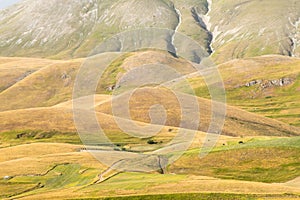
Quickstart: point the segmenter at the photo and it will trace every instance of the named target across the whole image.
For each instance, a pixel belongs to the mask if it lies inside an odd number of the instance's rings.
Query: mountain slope
[[[285,1],[277,0],[237,0],[228,0],[224,1],[218,0],[212,0],[212,9],[210,13],[211,32],[213,33],[213,47],[215,50],[214,56],[219,63],[235,58],[239,58],[270,54],[278,54],[290,56],[300,56],[300,29],[299,25],[300,19],[300,2],[297,0],[289,0]]]
[[[299,57],[300,38],[299,34],[300,14],[300,3],[296,0],[283,1],[279,0],[251,0],[230,0],[226,1],[216,0],[155,0],[151,1],[143,0],[115,0],[111,1],[99,0],[85,0],[65,1],[53,0],[49,1],[41,0],[24,0],[19,3],[0,12],[0,56],[20,56],[66,58],[85,57],[98,45],[105,40],[120,32],[150,27],[175,30],[195,40],[208,54],[213,53],[213,57],[219,64],[234,58],[239,58],[270,54],[278,54]],[[179,36],[170,31],[161,37],[168,46],[180,51],[181,45]],[[124,41],[120,41],[120,49]],[[182,51],[189,51],[188,47]]]
[[[126,30],[144,27],[152,27],[174,29],[178,23],[178,17],[171,2],[162,0],[155,0],[151,1],[143,0],[115,0],[111,1],[99,0],[70,0],[66,1],[54,0],[49,1],[41,0],[24,0],[16,5],[0,11],[0,55],[11,56],[35,56],[44,57],[57,55],[59,57],[75,57],[86,56],[97,45],[105,39],[115,34]]]

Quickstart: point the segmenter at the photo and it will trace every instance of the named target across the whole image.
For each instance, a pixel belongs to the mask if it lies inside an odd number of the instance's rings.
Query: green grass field
[[[0,181],[2,197],[27,197],[31,199],[42,198],[50,198],[59,194],[61,198],[70,197],[75,199],[83,197],[88,193],[88,197],[107,196],[137,196],[135,197],[121,197],[125,198],[150,199],[178,199],[182,198],[199,199],[272,199],[291,199],[299,197],[300,192],[299,188],[287,187],[285,183],[300,176],[300,162],[299,158],[300,148],[300,137],[286,138],[262,137],[260,138],[239,138],[227,141],[225,146],[220,145],[204,158],[199,159],[199,148],[189,150],[178,160],[167,168],[167,174],[137,173],[120,173],[101,183],[95,184],[97,177],[105,167],[97,166],[97,161],[92,158],[88,159],[83,157],[82,153],[75,153],[79,147],[68,146],[70,153],[59,153],[53,154],[50,143],[45,143],[49,148],[38,155],[33,144],[10,147],[19,149],[18,151],[6,150],[7,148],[0,149],[0,153],[8,151],[17,153],[23,149],[27,149],[27,153],[20,157],[12,157],[5,161],[0,163],[2,170],[1,175],[11,175],[10,179]],[[164,193],[169,186],[169,192],[176,191],[183,194],[153,195],[159,193]],[[30,174],[28,169],[18,169],[21,163],[24,167],[34,165],[36,169],[31,169]],[[227,190],[229,194],[219,193],[223,190]],[[240,140],[245,142],[240,145]],[[199,191],[205,192],[198,195]],[[244,192],[250,190],[250,194]],[[148,193],[155,196],[147,196]],[[241,194],[232,193],[237,191]],[[11,161],[15,165],[10,165]],[[259,195],[256,193],[264,193]]]

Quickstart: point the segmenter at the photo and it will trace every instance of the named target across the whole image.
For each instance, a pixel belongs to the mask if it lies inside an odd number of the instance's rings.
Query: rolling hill
[[[222,64],[218,66],[219,71],[222,76],[226,90],[227,103],[229,104],[251,112],[263,115],[267,117],[276,119],[295,126],[299,126],[299,116],[300,112],[299,95],[299,80],[300,60],[297,58],[292,58],[283,56],[271,55],[266,56],[243,59],[236,59]],[[202,76],[195,74],[188,80],[196,92],[196,95],[201,97],[210,98],[207,88]],[[185,83],[176,83],[174,87],[183,92],[188,92],[185,87]]]
[[[23,0],[0,11],[0,199],[185,199],[300,199],[300,174],[300,45],[299,25],[300,21],[300,2],[295,0],[77,0]],[[99,124],[106,137],[102,137]]]

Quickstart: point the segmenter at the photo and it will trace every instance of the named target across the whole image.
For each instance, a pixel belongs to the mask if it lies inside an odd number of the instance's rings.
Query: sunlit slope
[[[52,106],[72,99],[73,87],[77,73],[81,66],[86,62],[85,59],[78,59],[66,61],[48,60],[20,58],[1,58],[0,62],[4,63],[0,67],[0,75],[2,81],[4,79],[3,86],[7,90],[0,91],[0,110],[4,111],[7,110],[28,108],[37,107]],[[102,63],[106,56],[101,55],[96,61],[99,63],[99,67],[106,68],[99,82],[97,93],[104,94],[109,94],[108,88],[116,84],[119,78],[128,71],[148,63],[149,65],[159,63],[175,70],[180,74],[187,74],[195,72],[195,68],[182,58],[175,58],[167,52],[155,51],[148,51],[146,52],[138,52],[125,54],[119,57],[108,66],[103,66]],[[25,73],[27,76],[17,81],[17,77],[24,76]],[[107,56],[113,56],[113,53],[108,53]],[[10,88],[7,88],[6,84],[10,84]],[[167,72],[161,71],[161,73],[165,73],[167,76]],[[26,73],[26,71],[30,71],[32,73]],[[9,62],[7,61],[14,60],[14,62]],[[33,66],[36,66],[33,71]]]
[[[40,130],[47,131],[56,130],[64,132],[76,132],[73,120],[73,113],[70,107],[56,106],[51,108],[40,108],[9,111],[1,112],[0,117],[2,122],[1,127],[1,131],[18,130]],[[262,117],[228,106],[225,121],[225,125],[223,130],[223,134],[233,136],[250,136],[258,135],[287,136],[298,135],[300,130],[275,120]],[[162,89],[157,89],[145,88],[133,96],[130,102],[131,119],[137,121],[145,122],[149,123],[148,109],[155,104],[162,104],[167,109],[167,118],[166,125],[178,127],[180,125],[181,119],[180,115],[181,109],[176,98],[169,91]],[[104,100],[97,108],[98,113],[97,115],[101,123],[102,128],[114,132],[120,131],[113,118],[106,114],[111,114],[111,104],[109,100],[106,104]],[[198,99],[201,114],[200,117],[200,125],[199,130],[206,132],[210,123],[211,111],[211,105],[209,101],[204,99]],[[117,101],[113,106],[120,106]],[[192,109],[190,112],[194,112]]]
[[[84,61],[80,59],[68,61],[51,61],[55,63],[42,68],[0,93],[1,110],[9,112],[1,112],[3,123],[1,130],[33,129],[48,130],[56,129],[61,131],[74,132],[74,127],[72,121],[71,101],[73,85],[77,71]],[[298,95],[297,90],[297,75],[299,71],[299,60],[286,57],[268,56],[241,60],[235,60],[219,66],[227,91],[227,100],[230,104],[235,105],[253,112],[258,112],[267,116],[275,117],[282,121],[290,123],[290,118],[297,122]],[[121,75],[128,71],[139,67],[148,62],[152,63],[159,62],[169,65],[182,74],[194,73],[195,69],[189,64],[166,53],[151,51],[147,52],[138,52],[126,55],[115,61],[110,65],[100,80],[98,89],[99,93],[111,94],[106,88],[112,84],[117,84]],[[278,121],[258,116],[227,105],[227,113],[224,134],[233,136],[250,135],[297,135],[299,130]],[[152,104],[160,103],[168,109],[167,126],[179,126],[180,120],[180,107],[176,98],[170,91],[163,89],[146,88],[137,92],[130,101],[130,109],[133,121],[149,122],[148,110]],[[198,98],[200,114],[200,131],[207,131],[211,115],[211,106],[209,100]],[[248,87],[244,85],[254,80],[262,80],[263,83],[288,77],[292,83],[284,86],[272,86],[261,89],[259,84]],[[189,80],[196,92],[197,96],[209,98],[205,84],[201,78],[196,77]],[[109,96],[98,95],[98,111],[111,115],[110,102],[105,103]],[[271,110],[277,105],[284,112],[289,112],[291,116],[271,115],[265,111]],[[175,82],[175,90],[186,92],[185,88],[181,88],[180,83]],[[30,109],[34,107],[47,107],[39,109]],[[118,73],[108,73],[114,70]],[[26,109],[22,110],[10,111],[8,110]],[[185,109],[189,109],[188,103]],[[48,106],[56,106],[51,108]]]
[[[294,125],[299,126],[300,114],[299,78],[300,68],[300,61],[299,59],[280,56],[261,56],[263,57],[258,57],[246,59],[233,60],[218,66],[224,82],[226,90],[226,95],[228,104],[256,113]],[[196,92],[196,95],[202,97],[210,98],[209,94],[204,81],[200,76],[195,75],[194,78],[189,79],[189,81]],[[177,90],[188,91],[180,83],[174,86]]]
[[[177,96],[175,96],[173,92],[162,88],[145,88],[134,91],[136,92],[131,97],[128,106],[123,102],[128,98],[128,93],[115,98],[112,102],[108,102],[101,105],[96,110],[102,112],[109,114],[112,114],[112,105],[115,110],[121,109],[129,109],[132,119],[137,121],[150,122],[149,110],[152,105],[160,104],[165,107],[167,118],[165,123],[169,126],[180,126],[180,124],[186,124],[185,120],[189,121],[194,119],[181,118],[184,116],[180,113],[189,112],[194,117],[193,112],[199,112],[196,110],[192,110],[193,108],[188,105],[195,100],[193,96],[185,96],[186,98],[185,105],[180,105]],[[223,130],[223,134],[232,136],[253,135],[295,135],[299,134],[299,129],[287,125],[283,123],[243,111],[227,105],[226,110],[225,125]],[[206,133],[211,122],[212,108],[211,102],[205,99],[195,98],[199,105],[200,119],[199,130],[200,130]],[[216,110],[216,115],[223,115],[220,111]],[[116,112],[114,112],[115,116]]]
[[[71,95],[73,80],[75,79],[77,70],[80,65],[81,61],[51,61],[54,63],[46,66],[30,74],[26,77],[0,93],[1,104],[0,107],[1,110],[9,110],[21,108],[28,108],[33,107],[53,105],[70,99]],[[11,70],[7,73],[14,74],[14,70]],[[13,69],[13,63],[8,63]],[[35,62],[34,58],[31,62]]]
[[[16,58],[2,57],[0,59],[0,92],[1,92],[12,86],[18,82],[24,79],[31,74],[40,69],[49,65],[51,65],[58,62],[58,61],[47,60],[41,59],[19,58]]]
[[[169,170],[172,172],[182,174],[188,174],[207,175],[227,179],[231,179],[246,180],[264,182],[286,182],[294,179],[300,176],[299,169],[299,158],[297,154],[299,154],[299,147],[300,137],[292,137],[290,138],[279,138],[263,139],[255,138],[248,140],[242,139],[243,143],[239,144],[236,142],[228,142],[226,145],[218,147],[203,158],[199,158],[199,150],[196,149],[188,151],[180,159],[170,166]],[[297,178],[291,185],[297,183]]]

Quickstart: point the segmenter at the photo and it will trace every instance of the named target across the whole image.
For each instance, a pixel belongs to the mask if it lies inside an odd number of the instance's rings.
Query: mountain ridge
[[[143,0],[139,1],[135,0],[114,0],[109,2],[102,0],[65,1],[53,0],[49,1],[41,0],[23,0],[17,4],[0,11],[0,56],[43,57],[62,59],[85,57],[101,42],[120,32],[142,28],[165,28],[183,34],[199,43],[210,55],[213,51],[212,57],[218,64],[232,59],[270,54],[276,54],[299,57],[299,43],[300,3],[296,0],[288,0],[283,2],[279,0],[272,1],[249,1],[241,0],[237,1],[229,0],[225,2],[214,0],[190,0],[186,1],[178,0],[159,0],[149,1]],[[176,39],[176,35],[172,34],[171,36],[165,36],[166,41],[173,45],[174,49],[179,48]]]

